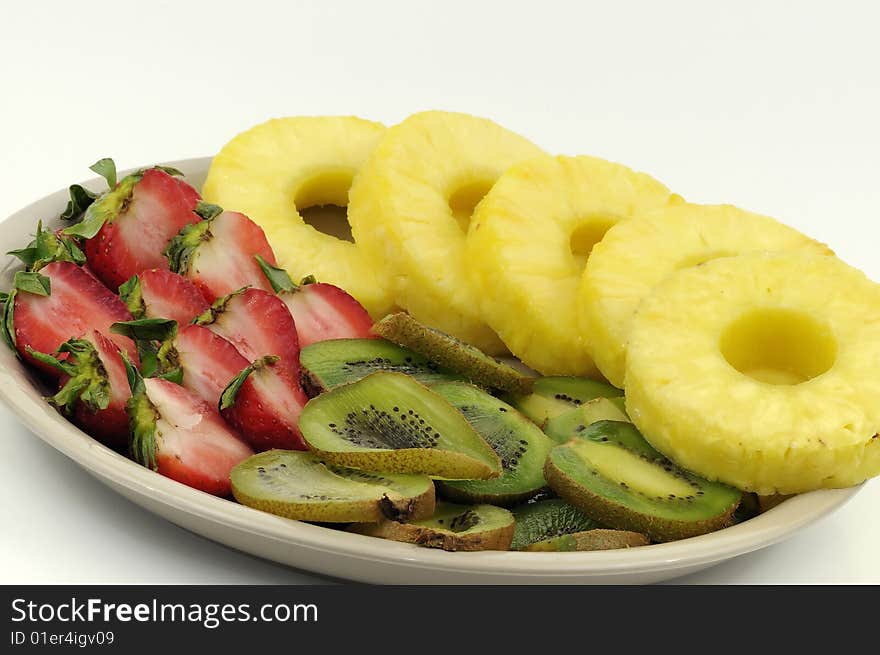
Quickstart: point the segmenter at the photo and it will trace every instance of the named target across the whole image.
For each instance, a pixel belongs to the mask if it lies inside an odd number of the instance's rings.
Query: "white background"
[[[456,2],[277,2],[195,2],[18,2],[5,7],[0,24],[0,218],[43,195],[91,175],[86,167],[101,156],[113,156],[121,168],[213,153],[234,134],[271,116],[352,113],[391,124],[419,108],[452,109],[490,117],[553,152],[600,155],[651,173],[691,201],[734,203],[781,219],[832,245],[842,258],[880,280],[877,247],[880,217],[880,50],[875,3],[741,2]],[[5,408],[0,408],[0,521],[0,582],[213,583],[310,582],[319,578],[243,555],[180,530],[112,494],[23,428]],[[880,583],[880,482],[874,481],[839,512],[781,544],[682,580],[703,583]]]

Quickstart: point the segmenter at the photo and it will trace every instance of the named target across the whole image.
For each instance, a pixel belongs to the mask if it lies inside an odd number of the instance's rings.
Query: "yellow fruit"
[[[363,164],[385,130],[381,124],[353,117],[292,117],[270,120],[236,136],[214,158],[202,191],[205,200],[246,214],[264,229],[279,262],[295,280],[310,275],[343,288],[364,305],[375,319],[384,316],[393,306],[389,281],[382,269],[372,266],[355,243],[319,231],[305,221],[300,211],[314,206],[327,205],[346,206],[353,176]]]
[[[835,257],[794,252],[786,253],[755,253],[719,259],[672,274],[644,299],[633,321],[626,362],[627,413],[651,444],[681,466],[700,475],[763,495],[799,493],[815,489],[852,486],[880,472],[880,287]]]
[[[464,269],[465,235],[473,208],[508,167],[521,160],[539,155],[541,151],[527,140],[487,120],[463,114],[430,111],[413,115],[389,129],[357,176],[352,187],[349,217],[355,239],[367,252],[376,266],[383,267],[392,280],[396,302],[421,322],[450,334],[491,354],[503,352],[503,345],[480,317],[477,294],[472,289]]]
[[[642,299],[669,274],[679,269],[700,264],[715,258],[742,254],[754,251],[775,251],[802,250],[819,254],[834,254],[826,246],[771,218],[745,211],[729,205],[713,206],[683,204],[664,208],[643,217],[613,226],[592,252],[581,281],[579,310],[581,326],[589,352],[604,376],[614,385],[622,388],[625,368],[626,345],[633,317]]]
[[[494,329],[511,352],[531,367],[545,375],[597,376],[597,369],[589,355],[578,325],[577,305],[580,282],[591,249],[614,223],[678,200],[665,186],[647,175],[633,171],[621,165],[590,157],[556,157],[544,156],[513,166],[500,179],[475,210],[467,242],[467,261],[474,286],[478,288],[483,318]]]

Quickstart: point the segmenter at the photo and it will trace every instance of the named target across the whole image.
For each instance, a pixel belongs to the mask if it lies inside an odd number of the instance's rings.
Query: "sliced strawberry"
[[[268,355],[279,356],[282,364],[288,366],[296,376],[299,371],[299,348],[296,325],[286,305],[273,293],[259,289],[250,288],[237,291],[216,301],[210,309],[196,319],[196,323],[203,325],[231,342],[246,359],[251,362]]]
[[[132,453],[136,461],[157,471],[161,474],[189,486],[214,495],[227,496],[231,490],[229,478],[231,468],[254,453],[222,419],[217,410],[191,391],[170,381],[158,378],[147,378],[142,380],[128,404],[128,412],[133,430]]]
[[[238,374],[249,365],[250,361],[240,354],[233,344],[206,328],[198,325],[188,325],[181,329],[176,336],[162,346],[159,355],[164,370],[168,371],[176,366],[180,368],[182,375],[181,381],[184,386],[194,392],[215,408],[219,407],[220,398],[223,391]]]
[[[221,414],[232,425],[237,428],[255,450],[260,451],[274,448],[304,450],[308,449],[298,429],[299,416],[308,399],[298,380],[287,367],[280,365],[277,357],[270,356],[259,359],[240,373],[223,392],[220,403]]]
[[[62,344],[72,338],[79,338],[94,329],[108,334],[111,323],[131,320],[131,314],[119,298],[91,275],[71,262],[60,261],[49,263],[38,272],[18,272],[15,277],[15,288],[7,299],[3,320],[3,333],[8,343],[17,350],[23,359],[51,375],[58,376],[58,371],[33,357],[30,352],[52,353],[58,351]],[[134,361],[138,362],[138,354],[134,342],[123,335],[113,334],[109,338]]]
[[[255,223],[241,213],[226,211],[200,223],[189,226],[173,239],[166,250],[171,270],[191,279],[201,290],[208,300],[212,301],[246,286],[272,291],[271,287],[255,258],[257,255],[274,266],[275,257],[262,229]]]
[[[157,167],[136,172],[125,178],[86,208],[83,221],[67,229],[64,233],[85,239],[84,248],[89,267],[109,288],[116,289],[134,275],[148,269],[169,267],[162,253],[170,240],[184,227],[201,220],[194,210],[198,201],[191,192],[185,191],[177,179],[164,169]],[[115,182],[115,171],[108,181]]]
[[[131,396],[126,370],[119,350],[113,342],[96,330],[91,330],[80,339],[71,339],[62,344],[57,353],[52,355],[31,351],[31,356],[60,371],[59,390],[49,401],[90,435],[103,443],[116,449],[127,447],[129,440],[129,426],[125,403]]]
[[[201,200],[201,196],[197,190],[183,179],[179,177],[174,178],[178,185],[186,203],[195,209]]]
[[[6,254],[14,255],[22,261],[28,271],[38,271],[46,265],[54,261],[68,261],[82,266],[86,260],[85,256],[75,239],[64,235],[62,230],[49,230],[43,229],[41,220],[37,225],[34,239],[24,248],[10,251]]]
[[[174,320],[180,325],[187,325],[198,315],[207,310],[210,306],[198,288],[188,279],[164,269],[151,269],[142,272],[125,282],[119,289],[121,297],[135,318],[166,318]]]

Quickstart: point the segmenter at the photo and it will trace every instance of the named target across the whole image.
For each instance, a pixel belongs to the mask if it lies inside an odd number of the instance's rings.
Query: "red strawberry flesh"
[[[316,342],[333,339],[348,338],[375,338],[370,329],[373,323],[368,313],[360,303],[339,287],[326,283],[314,283],[304,285],[293,291],[281,291],[279,296],[287,306],[296,324],[300,348]]]
[[[173,347],[177,352],[180,365],[183,371],[183,385],[195,393],[215,408],[219,405],[220,396],[227,385],[244,369],[251,363],[230,342],[206,328],[198,325],[190,325],[183,328],[173,340]]]
[[[200,291],[194,284],[187,279],[168,270],[162,269],[152,269],[141,272],[138,276],[145,318],[166,318],[174,320],[180,325],[187,325],[198,315],[208,309],[209,305]]]

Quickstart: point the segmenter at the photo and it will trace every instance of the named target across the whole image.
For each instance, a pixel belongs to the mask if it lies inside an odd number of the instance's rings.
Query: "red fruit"
[[[174,178],[178,185],[186,203],[194,209],[201,200],[201,197],[198,191],[184,180],[178,177],[174,177]]]
[[[108,334],[111,341],[128,355],[133,362],[139,362],[135,343],[127,337],[110,333],[109,327],[114,322],[131,320],[131,314],[119,298],[91,275],[71,262],[59,261],[48,264],[37,273],[17,273],[16,288],[8,302],[4,320],[4,332],[23,359],[56,377],[58,372],[30,355],[29,349],[43,353],[56,353],[62,344],[72,338],[79,338],[93,330]],[[48,286],[47,295],[35,292]]]
[[[239,431],[257,452],[271,448],[305,450],[307,447],[298,429],[298,418],[308,399],[294,374],[273,357],[267,357],[259,360],[243,371],[230,385],[222,396],[220,406],[222,416]]]
[[[215,302],[210,311],[200,316],[197,322],[223,337],[233,344],[249,363],[268,355],[278,356],[282,364],[289,367],[296,376],[299,371],[299,348],[297,327],[285,303],[273,293],[258,289],[249,288],[231,294]]]
[[[143,389],[132,398],[129,409],[134,435],[131,449],[136,460],[165,476],[194,488],[219,496],[228,496],[231,491],[229,475],[234,466],[253,454],[252,449],[235,434],[213,407],[192,392],[170,381],[158,378],[145,378],[143,382]]]
[[[296,324],[300,348],[319,341],[344,338],[376,338],[370,331],[373,322],[368,313],[360,303],[339,287],[326,283],[307,283],[292,290],[280,291],[278,295],[283,300],[293,317]]]
[[[116,187],[94,202],[87,210],[83,222],[71,227],[65,232],[85,237],[84,250],[89,267],[109,288],[116,289],[134,275],[151,268],[169,268],[163,252],[168,243],[183,227],[201,220],[194,210],[198,199],[181,185],[179,180],[160,169],[154,168],[125,177]]]
[[[167,249],[167,254],[172,270],[192,280],[200,289],[208,300],[212,301],[246,286],[272,291],[271,287],[255,257],[259,256],[274,266],[275,257],[262,229],[243,214],[226,211],[209,220],[188,227],[172,240]]]
[[[175,320],[180,325],[187,325],[198,315],[207,310],[210,306],[198,288],[186,278],[164,269],[150,269],[140,273],[129,280],[120,287],[120,295],[135,318],[165,318]]]
[[[233,344],[205,327],[197,325],[188,325],[179,331],[169,344],[163,345],[160,356],[166,369],[176,363],[182,371],[182,385],[198,395],[216,409],[223,391],[240,372],[249,366],[250,361],[240,354]]]

